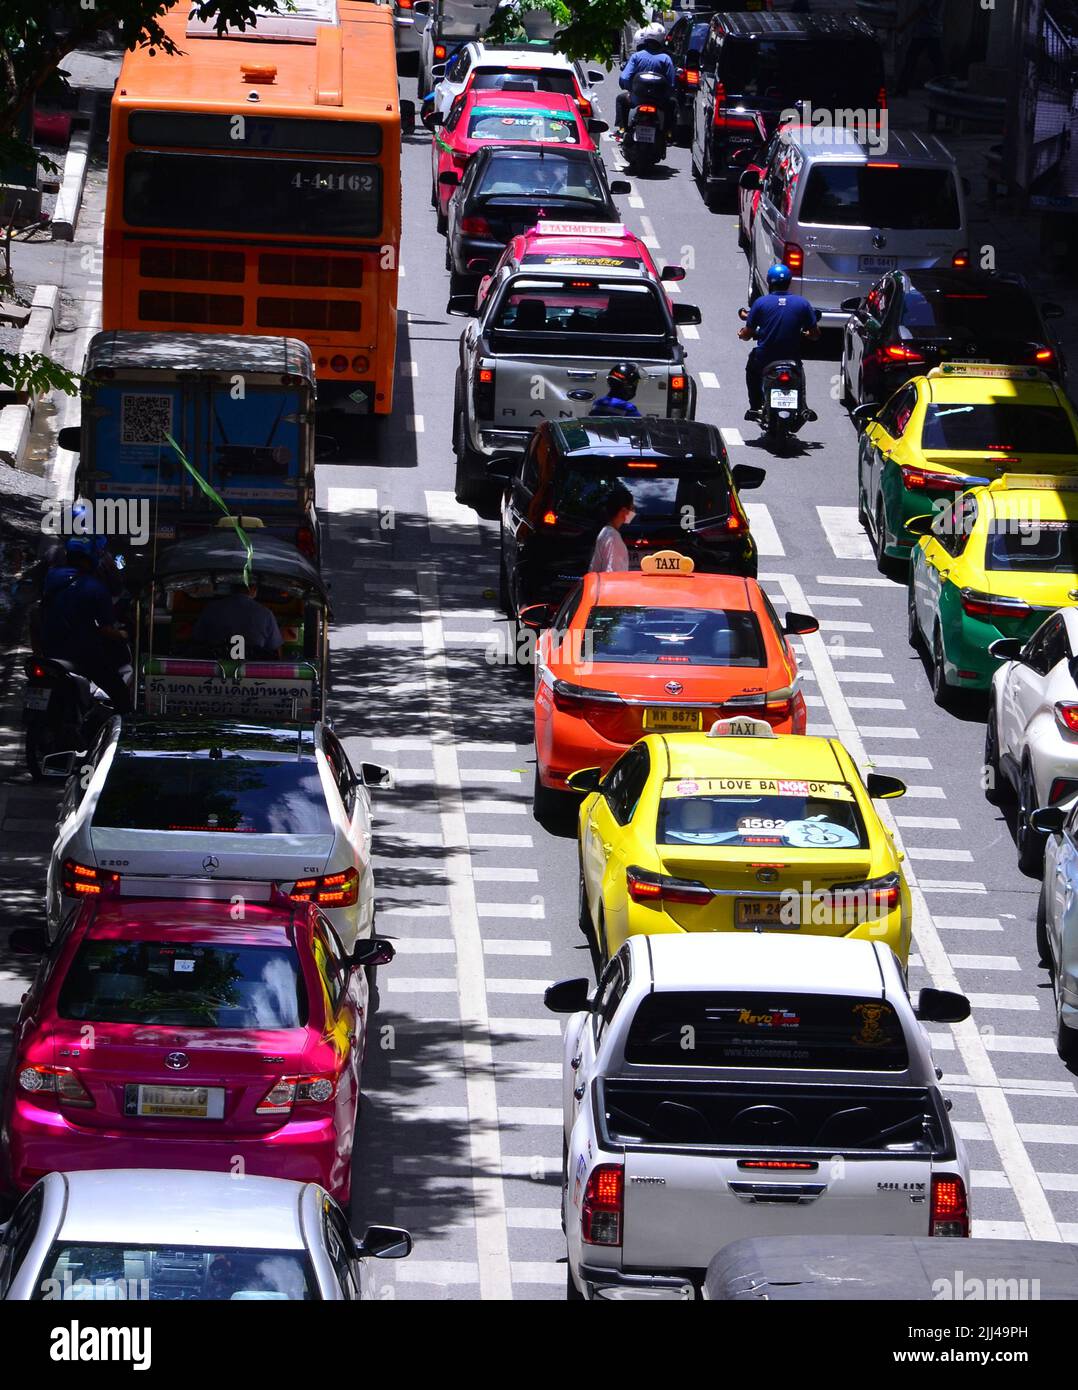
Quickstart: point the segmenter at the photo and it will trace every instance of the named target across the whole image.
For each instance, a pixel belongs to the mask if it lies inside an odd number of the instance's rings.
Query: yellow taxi
[[[650,734],[629,748],[604,777],[593,767],[572,774],[568,784],[586,795],[579,812],[580,924],[605,963],[630,935],[725,930],[786,932],[865,938],[887,942],[905,966],[911,940],[911,907],[898,852],[872,801],[903,795],[906,786],[900,780],[873,773],[863,780],[844,746],[835,738],[779,734],[765,721],[741,717],[716,721],[708,733]]]
[[[1000,637],[1027,641],[1051,612],[1078,602],[1078,477],[1008,474],[990,484],[972,488],[951,502],[910,521],[912,531],[920,536],[911,559],[908,600],[910,643],[918,648],[923,642],[930,656],[933,690],[937,703],[945,704],[955,690],[987,691],[999,661],[989,648]]]
[[[1078,473],[1078,417],[1061,387],[1037,367],[951,362],[910,380],[881,405],[861,406],[852,413],[863,430],[859,438],[858,507],[882,570],[908,557],[916,539],[906,525],[911,518],[930,512],[934,502],[992,480],[1006,472]]]

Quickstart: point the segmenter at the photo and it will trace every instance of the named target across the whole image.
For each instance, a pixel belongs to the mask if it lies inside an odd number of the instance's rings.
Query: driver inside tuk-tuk
[[[242,637],[244,658],[269,660],[280,658],[283,638],[275,616],[269,608],[257,600],[258,584],[246,584],[241,578],[232,584],[227,595],[210,600],[203,608],[191,632],[191,643],[213,650],[214,656],[232,656],[235,640]]]

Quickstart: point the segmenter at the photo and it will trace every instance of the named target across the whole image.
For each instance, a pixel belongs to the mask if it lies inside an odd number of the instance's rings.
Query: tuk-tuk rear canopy
[[[198,375],[247,376],[261,375],[302,377],[314,390],[315,370],[309,347],[299,339],[282,336],[270,336],[120,331],[105,331],[94,335],[88,347],[83,372],[91,378],[100,373],[156,370]]]
[[[170,545],[158,551],[153,576],[159,580],[178,579],[182,577],[240,574],[245,567],[247,556],[246,548],[233,528],[221,528]],[[296,547],[271,535],[252,529],[246,533],[252,545],[252,580],[284,579],[304,585],[328,603],[328,594],[318,571]]]

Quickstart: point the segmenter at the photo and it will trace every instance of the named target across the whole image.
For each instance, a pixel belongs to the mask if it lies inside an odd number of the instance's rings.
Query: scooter
[[[25,757],[31,780],[38,781],[45,777],[44,760],[49,754],[73,750],[82,754],[90,748],[99,733],[115,712],[106,694],[65,659],[30,656],[24,662],[26,685],[23,701],[23,721],[25,729]],[[120,675],[129,685],[132,673],[130,666],[120,667]]]
[[[816,412],[807,407],[804,370],[801,360],[777,359],[768,364],[762,371],[762,406],[758,417],[765,438],[779,443],[796,434],[804,424],[818,419]],[[743,321],[747,320],[749,310],[741,308],[738,315]]]
[[[641,73],[633,77],[629,95],[629,111],[624,135],[622,139],[622,152],[630,171],[636,173],[653,167],[665,159],[670,132],[666,129],[666,114],[670,94],[668,82],[656,73]]]

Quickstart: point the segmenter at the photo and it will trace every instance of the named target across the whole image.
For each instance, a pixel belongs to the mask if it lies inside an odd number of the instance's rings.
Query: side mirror
[[[681,281],[685,279],[687,273],[685,267],[678,265],[664,265],[661,270],[660,275],[660,280],[664,282],[670,282]]]
[[[1067,813],[1062,807],[1054,805],[1037,809],[1031,813],[1029,820],[1031,827],[1038,832],[1046,835],[1062,833],[1067,817]]]
[[[410,1233],[399,1227],[374,1225],[368,1227],[362,1239],[356,1247],[356,1252],[359,1257],[365,1256],[380,1259],[405,1259],[413,1250],[413,1241]]]
[[[749,464],[737,464],[731,470],[731,476],[737,491],[752,490],[761,487],[766,478],[766,470]]]
[[[516,455],[503,454],[492,456],[485,464],[485,472],[490,479],[508,481],[515,477],[519,460]]]
[[[599,787],[602,780],[602,773],[599,767],[590,767],[573,772],[566,780],[569,788],[578,793],[589,794],[595,792]]]
[[[422,16],[429,16],[432,10],[432,0],[413,0],[412,9],[413,13]]]
[[[402,133],[406,135],[414,134],[416,125],[416,110],[415,103],[408,99],[402,99],[399,104]]]
[[[738,181],[738,186],[741,190],[748,191],[758,191],[761,187],[761,178],[758,170],[754,169],[748,169],[741,174]]]
[[[481,275],[490,275],[492,268],[490,261],[485,258],[473,258],[468,260],[467,265],[467,270],[471,273]]]
[[[878,404],[874,402],[867,402],[857,406],[850,412],[850,416],[859,431],[863,431],[876,417],[876,413],[878,409]]]
[[[905,528],[912,535],[920,537],[931,535],[936,516],[926,514],[905,520]]]
[[[612,195],[626,195],[632,193],[632,186],[630,181],[616,179],[610,182],[609,188]]]
[[[59,430],[57,438],[58,447],[63,450],[75,453],[81,452],[81,426],[69,426]]]
[[[455,171],[445,171],[439,177],[438,182],[441,187],[450,188],[454,188],[458,186],[460,182],[460,177]]]
[[[672,307],[673,318],[675,325],[699,325],[702,321],[702,314],[698,305],[675,303]]]
[[[861,308],[863,300],[858,296],[854,296],[845,299],[840,302],[840,309],[845,312],[850,313],[854,313]]]
[[[891,799],[903,796],[907,790],[906,784],[900,779],[872,772],[868,775],[865,781],[866,790],[872,799]]]
[[[601,82],[605,79],[606,73],[599,69],[595,68],[586,70],[586,75],[589,82],[593,84]]]
[[[994,639],[987,649],[990,655],[1001,661],[1008,660],[1020,660],[1023,644],[1020,639],[1011,637]]]
[[[518,618],[522,625],[533,631],[538,631],[548,626],[557,612],[557,606],[551,603],[536,603],[523,608],[518,614]]]
[[[812,615],[787,612],[782,629],[786,635],[805,635],[814,633],[819,630],[819,620]]]
[[[965,996],[955,992],[926,987],[921,989],[914,1010],[915,1015],[921,1022],[955,1023],[962,1022],[970,1016],[971,1009],[969,1001]]]
[[[1065,310],[1062,306],[1055,302],[1048,301],[1041,304],[1041,311],[1044,317],[1048,319],[1057,319],[1065,316]],[[61,436],[66,432],[61,431]]]
[[[600,135],[607,132],[610,128],[608,123],[598,118],[588,118],[586,122],[586,128],[590,134]]]
[[[550,1012],[570,1014],[590,1009],[590,982],[585,978],[576,978],[557,982],[546,989],[544,995],[544,1005]]]
[[[13,955],[26,957],[31,956],[37,957],[43,955],[48,948],[48,938],[44,929],[39,927],[21,927],[11,931],[8,938],[8,949]]]
[[[393,775],[390,769],[382,765],[366,762],[362,762],[360,769],[363,783],[369,788],[391,789],[395,786]]]
[[[41,761],[41,768],[46,776],[58,778],[68,778],[73,771],[80,755],[74,750],[65,751],[46,755]]]
[[[351,956],[351,964],[358,967],[385,965],[390,963],[394,959],[395,949],[392,943],[384,938],[374,936],[358,940]]]
[[[430,69],[430,73],[432,80],[436,82],[442,79],[445,76],[447,64],[443,62],[432,65]]]
[[[458,294],[449,297],[446,308],[448,314],[459,316],[474,316],[476,312],[475,294]]]

